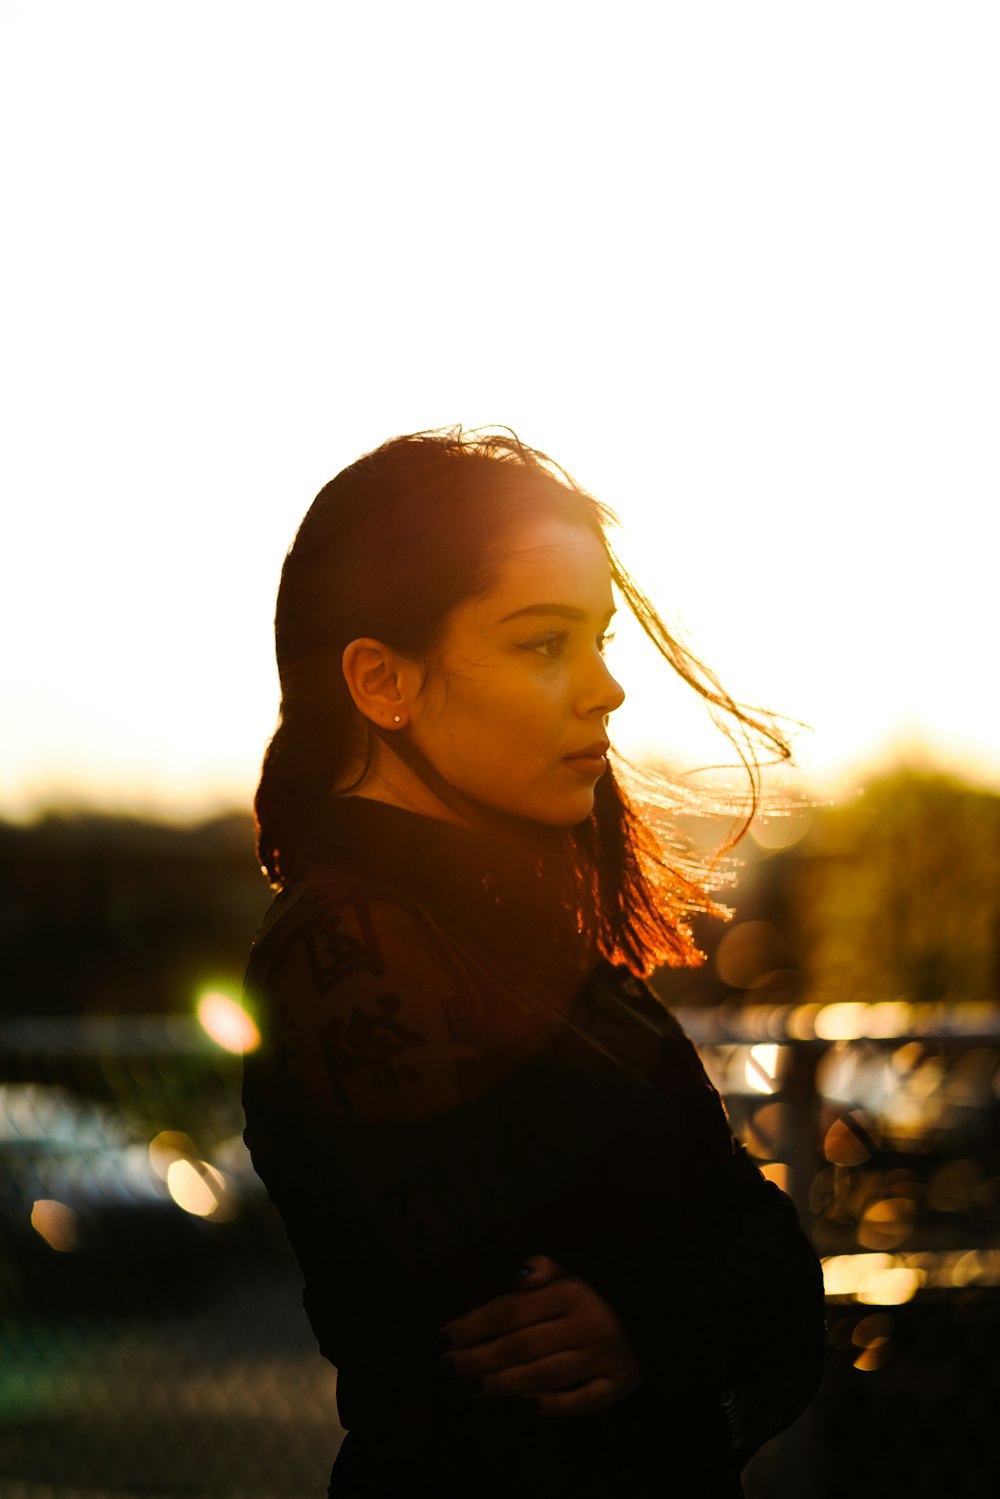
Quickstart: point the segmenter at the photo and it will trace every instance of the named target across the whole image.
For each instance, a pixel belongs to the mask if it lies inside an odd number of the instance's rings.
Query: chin
[[[592,791],[569,796],[563,791],[562,795],[540,796],[535,795],[501,800],[478,798],[480,805],[487,807],[494,812],[521,822],[559,829],[567,829],[586,822],[594,810],[595,798]]]
[[[545,808],[543,812],[530,814],[534,820],[549,826],[560,828],[568,828],[579,825],[590,818],[594,807],[594,798],[592,796],[585,800],[578,800],[575,804],[562,807],[551,805]]]

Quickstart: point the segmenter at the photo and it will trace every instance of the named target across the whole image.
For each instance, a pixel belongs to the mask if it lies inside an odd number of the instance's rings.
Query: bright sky
[[[315,491],[343,465],[391,434],[435,425],[505,423],[555,456],[624,517],[626,559],[734,692],[813,725],[798,747],[808,774],[845,786],[894,754],[909,753],[1000,785],[1000,717],[996,697],[1000,365],[1000,15],[994,3],[676,3],[334,4],[0,2],[1,480],[6,519],[1,611],[4,713],[0,814],[21,815],[56,801],[185,813],[248,804],[278,702],[270,630],[280,559]],[[706,757],[705,741],[624,633],[614,665],[630,694],[619,738],[654,746],[681,763]]]

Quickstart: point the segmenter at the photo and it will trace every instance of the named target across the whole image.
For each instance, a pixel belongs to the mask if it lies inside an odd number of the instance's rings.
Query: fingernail
[[[441,1356],[435,1362],[434,1366],[435,1371],[450,1378],[457,1377],[456,1367],[452,1358],[448,1356]]]
[[[447,1332],[441,1331],[436,1335],[435,1342],[435,1348],[438,1353],[449,1350],[451,1346],[450,1338]]]
[[[510,1278],[507,1284],[512,1287],[521,1283],[533,1273],[534,1266],[527,1264],[523,1264]]]

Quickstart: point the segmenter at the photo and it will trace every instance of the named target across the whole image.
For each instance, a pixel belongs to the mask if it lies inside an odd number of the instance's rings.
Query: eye
[[[539,637],[522,645],[522,649],[550,660],[557,659],[563,655],[568,637],[568,632],[559,632]]]
[[[599,651],[603,655],[609,643],[615,639],[615,632],[607,632],[598,637],[597,643]]]

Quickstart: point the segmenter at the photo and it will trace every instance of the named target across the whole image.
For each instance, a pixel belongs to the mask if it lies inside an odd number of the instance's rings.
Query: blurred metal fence
[[[994,1413],[1000,1401],[1000,1006],[893,1003],[840,1003],[697,1009],[680,1015],[726,1100],[734,1126],[769,1175],[790,1192],[824,1262],[828,1307],[828,1367],[820,1395],[798,1424],[764,1449],[744,1476],[748,1499],[975,1499],[1000,1492],[1000,1435]]]
[[[311,1499],[324,1493],[339,1440],[333,1371],[317,1355],[300,1306],[297,1271],[242,1146],[237,1047],[247,1041],[232,1003],[221,996],[199,1023],[180,1018],[20,1021],[0,1025],[0,1494],[6,1499],[99,1499],[103,1495],[240,1495],[247,1499]],[[965,1499],[1000,1492],[1000,1358],[1000,1008],[899,1004],[694,1008],[679,1013],[724,1095],[735,1126],[769,1175],[791,1192],[825,1262],[830,1326],[828,1371],[820,1396],[799,1423],[765,1449],[745,1475],[748,1499]]]

